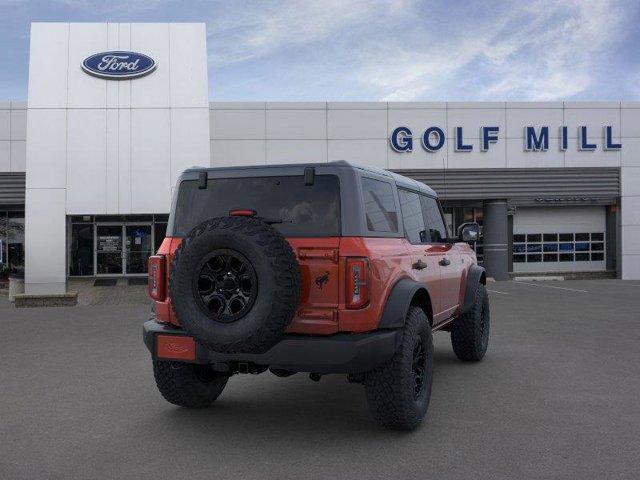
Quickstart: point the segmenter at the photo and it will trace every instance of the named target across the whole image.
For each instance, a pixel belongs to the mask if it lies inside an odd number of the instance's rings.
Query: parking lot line
[[[547,288],[557,289],[584,293],[589,293],[589,292],[585,290],[568,288],[549,285],[545,285],[533,283],[518,281],[516,281],[512,283],[518,284],[522,284],[536,287]]]
[[[488,293],[489,292],[500,294],[507,295],[509,294],[506,292],[499,291],[487,289]]]

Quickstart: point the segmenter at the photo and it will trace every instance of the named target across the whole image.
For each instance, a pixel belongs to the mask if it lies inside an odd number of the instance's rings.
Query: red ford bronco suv
[[[483,358],[488,344],[490,320],[485,271],[476,264],[475,254],[468,244],[478,239],[479,227],[474,223],[461,225],[455,238],[449,236],[435,192],[424,184],[387,171],[340,162],[316,164],[190,169],[181,174],[175,193],[166,237],[157,254],[149,259],[149,293],[155,304],[155,317],[144,324],[144,341],[151,353],[156,384],[166,400],[181,407],[208,407],[221,393],[230,377],[238,373],[261,373],[267,370],[282,377],[306,371],[314,381],[329,373],[346,373],[349,381],[364,384],[371,415],[386,428],[413,429],[423,420],[429,403],[433,373],[432,331],[449,331],[454,352],[462,360],[477,361]]]

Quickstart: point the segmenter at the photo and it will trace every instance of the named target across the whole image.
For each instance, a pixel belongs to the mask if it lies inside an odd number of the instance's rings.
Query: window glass
[[[157,252],[165,238],[166,235],[167,223],[160,222],[156,222],[154,225],[154,252]]]
[[[206,189],[199,189],[197,180],[181,182],[173,221],[173,235],[184,236],[196,226],[206,220],[215,217],[228,216],[231,209],[251,209],[257,211],[257,216],[282,221],[271,225],[286,237],[340,236],[341,230],[340,201],[340,188],[338,176],[332,175],[315,175],[314,185],[305,185],[304,178],[300,176],[283,176],[240,178],[209,179]]]
[[[70,263],[69,274],[73,276],[94,275],[94,228],[93,224],[72,224],[70,254]]]
[[[526,262],[539,262],[538,252],[543,252],[542,262],[571,262],[604,261],[605,257],[604,232],[593,232],[591,233],[518,233],[513,235],[513,262],[523,262],[522,253],[527,253]]]
[[[389,183],[368,178],[363,178],[362,182],[365,211],[367,226],[368,230],[374,232],[398,232],[398,221],[393,192],[393,187]]]
[[[426,230],[421,205],[420,197],[417,193],[399,189],[399,194],[402,216],[405,230],[408,240],[413,244],[424,243],[426,239]]]
[[[24,224],[25,226],[24,212],[8,212],[7,225],[7,248],[8,264],[9,268],[12,273],[24,273]]]
[[[427,242],[436,243],[444,242],[447,237],[447,231],[436,199],[422,195],[421,196],[422,208],[428,235]]]

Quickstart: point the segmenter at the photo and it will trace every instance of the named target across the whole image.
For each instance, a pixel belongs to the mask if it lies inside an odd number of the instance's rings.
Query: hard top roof
[[[271,171],[275,169],[283,169],[299,167],[314,167],[326,169],[328,167],[357,169],[365,172],[369,172],[392,179],[398,186],[408,188],[419,191],[431,196],[437,196],[435,191],[425,184],[399,174],[376,167],[341,160],[332,162],[316,163],[283,164],[267,165],[241,166],[215,167],[191,167],[184,172],[200,172],[204,171],[217,173],[224,172],[232,173],[238,171],[246,172],[248,170],[267,171]]]

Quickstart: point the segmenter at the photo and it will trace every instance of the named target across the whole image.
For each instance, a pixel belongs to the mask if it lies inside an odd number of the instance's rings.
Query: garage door
[[[605,207],[597,206],[588,207],[518,207],[513,222],[513,272],[561,272],[584,271],[606,271],[606,214]]]

